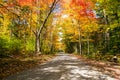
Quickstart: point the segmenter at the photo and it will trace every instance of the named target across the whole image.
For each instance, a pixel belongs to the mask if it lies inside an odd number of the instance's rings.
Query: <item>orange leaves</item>
[[[69,4],[66,0],[67,4],[68,3],[70,9],[74,11],[79,17],[82,16],[87,16],[94,17],[94,12],[92,10],[94,6],[94,3],[92,1],[88,0],[70,0]]]
[[[95,14],[93,10],[94,8],[94,3],[90,0],[63,0],[63,5],[65,6],[63,6],[65,10],[64,12],[71,15],[72,17],[80,19],[82,17],[84,17],[95,18]]]
[[[72,0],[63,0],[62,2],[65,4],[70,4]]]
[[[48,3],[48,5],[52,3],[54,1],[52,0],[17,0],[20,5],[24,6],[25,5],[29,6],[38,5],[39,3],[39,6],[47,5]]]
[[[34,0],[18,0],[18,3],[23,6],[25,5],[32,6],[34,2]]]
[[[63,26],[68,28],[70,26],[71,27],[72,26],[76,26],[81,27],[81,31],[84,33],[86,31],[90,31],[91,32],[97,30],[96,23],[95,14],[94,7],[95,3],[90,0],[63,0],[63,5],[65,6],[61,6],[64,8],[62,12],[64,12],[61,14],[66,14],[70,16],[68,17],[71,21],[68,22],[66,21],[65,22],[70,25],[65,25]],[[72,20],[75,20],[76,22],[75,24]],[[69,24],[72,22],[73,22],[73,24]],[[65,21],[67,18],[64,19]],[[71,33],[70,31],[69,33]],[[73,27],[72,28],[73,30]],[[93,28],[95,29],[92,29]]]
[[[72,0],[71,3],[72,5],[81,6],[86,6],[86,4],[85,0]]]

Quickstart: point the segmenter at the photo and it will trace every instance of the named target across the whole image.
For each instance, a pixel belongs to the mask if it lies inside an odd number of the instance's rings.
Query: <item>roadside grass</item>
[[[12,75],[16,73],[18,73],[24,70],[30,69],[36,67],[40,64],[45,63],[45,62],[50,60],[56,56],[54,55],[47,55],[33,56],[24,56],[18,55],[16,56],[8,57],[0,58],[0,79],[2,79],[8,76]]]

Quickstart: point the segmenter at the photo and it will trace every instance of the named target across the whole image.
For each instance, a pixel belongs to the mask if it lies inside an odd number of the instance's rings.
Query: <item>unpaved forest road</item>
[[[85,62],[82,62],[82,60],[79,60],[75,57],[73,57],[67,54],[58,54],[58,56],[51,61],[44,64],[40,65],[36,68],[30,70],[24,71],[15,75],[11,76],[4,80],[117,80],[117,79],[110,77],[112,76],[107,75],[102,72],[101,72],[96,68],[86,64]]]

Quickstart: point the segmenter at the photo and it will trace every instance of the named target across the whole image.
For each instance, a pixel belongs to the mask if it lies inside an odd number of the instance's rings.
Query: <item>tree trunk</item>
[[[78,51],[77,44],[75,42],[74,49],[75,51],[73,52],[78,53]]]
[[[53,50],[53,31],[51,31],[50,35],[50,39],[51,43],[50,44],[50,51],[52,54]]]
[[[107,29],[108,29],[107,25],[108,27],[108,17],[106,13],[106,11],[107,10],[103,9],[104,18],[106,30],[104,34],[105,34],[105,47],[107,52],[109,49],[108,45],[109,46],[108,40],[110,40],[108,38],[110,37],[107,37],[107,33],[108,35],[109,33]]]
[[[36,33],[35,31],[33,31],[35,35],[36,39],[35,37],[35,51],[38,55],[41,54],[41,50],[39,49],[41,49],[40,42],[40,36],[42,31],[45,26],[45,25],[53,10],[55,9],[56,5],[59,1],[60,0],[54,0],[47,15],[46,16],[42,24],[41,23],[41,27],[39,21],[40,19],[39,14],[40,16],[40,12],[41,11],[37,10],[37,16],[38,20],[37,18],[38,22],[37,20],[37,25],[40,26],[40,27],[36,29]],[[40,0],[37,0],[37,7],[40,8],[40,2],[39,4]]]
[[[10,38],[12,38],[13,34],[13,32],[11,28],[10,30]]]
[[[36,36],[35,41],[35,53],[37,54],[41,54],[40,47],[40,35],[36,35],[35,38]]]
[[[80,27],[78,27],[79,33],[79,52],[80,56],[82,53],[82,49],[81,38],[81,31]]]
[[[26,50],[26,31],[25,29],[24,38],[24,54]]]
[[[87,42],[88,46],[87,51],[88,55],[90,52],[90,47],[89,36],[90,35],[88,31],[87,38]]]

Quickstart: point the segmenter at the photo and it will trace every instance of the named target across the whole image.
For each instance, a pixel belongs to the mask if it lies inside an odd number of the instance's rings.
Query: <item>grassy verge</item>
[[[0,58],[0,79],[2,79],[6,77],[14,74],[20,72],[24,70],[33,68],[40,64],[45,63],[45,62],[50,60],[56,56],[54,55],[42,55],[38,56],[33,56],[35,57],[31,56],[27,57],[19,56],[13,56],[12,58],[10,57],[4,58]]]

